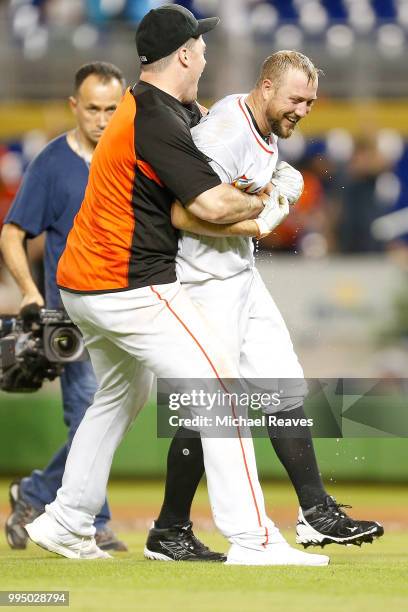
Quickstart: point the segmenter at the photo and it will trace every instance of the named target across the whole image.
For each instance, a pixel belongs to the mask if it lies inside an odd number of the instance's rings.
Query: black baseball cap
[[[220,20],[217,16],[199,20],[187,9],[177,4],[167,4],[155,9],[150,10],[141,21],[136,32],[136,44],[139,57],[142,64],[147,65],[169,55],[178,49],[184,43],[191,38],[197,38],[216,27]]]

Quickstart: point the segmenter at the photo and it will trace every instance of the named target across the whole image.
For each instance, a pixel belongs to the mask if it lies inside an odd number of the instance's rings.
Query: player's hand
[[[285,161],[280,161],[277,165],[271,179],[272,184],[279,189],[280,193],[286,196],[290,205],[295,204],[302,194],[304,186],[303,178],[301,173]]]
[[[25,294],[24,295],[22,301],[20,305],[20,312],[26,306],[30,304],[36,304],[41,307],[44,307],[44,300],[42,296],[38,290],[34,290]]]
[[[289,202],[287,196],[280,193],[278,189],[275,189],[271,194],[263,210],[255,220],[258,226],[259,230],[257,237],[259,239],[264,237],[271,233],[287,216],[289,213]]]
[[[268,196],[271,195],[275,188],[275,186],[270,182],[268,182],[262,189],[259,193],[260,194],[267,194]]]

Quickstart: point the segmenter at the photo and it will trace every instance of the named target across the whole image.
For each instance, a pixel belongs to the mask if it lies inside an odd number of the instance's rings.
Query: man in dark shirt
[[[64,304],[71,318],[80,328],[90,354],[99,385],[93,404],[86,413],[72,443],[62,484],[53,503],[47,506],[45,513],[26,526],[31,539],[42,547],[70,558],[103,558],[107,556],[95,545],[93,518],[101,506],[114,452],[150,393],[152,374],[169,379],[211,379],[216,388],[224,388],[222,379],[238,377],[238,373],[205,319],[194,306],[176,278],[175,263],[178,241],[178,232],[171,224],[171,204],[175,198],[200,218],[217,223],[227,223],[255,217],[275,205],[269,196],[248,195],[222,182],[192,142],[187,106],[195,102],[198,82],[205,65],[203,35],[217,25],[218,18],[197,21],[189,11],[173,4],[152,11],[142,20],[137,33],[137,44],[142,67],[141,81],[128,91],[103,135],[94,155],[84,201],[76,218],[58,267],[57,278]],[[276,565],[327,565],[327,556],[309,555],[291,548],[266,514],[262,492],[258,481],[252,439],[242,436],[238,427],[235,436],[227,440],[203,436],[203,447],[210,498],[217,526],[231,542],[227,562],[237,564]]]
[[[16,280],[23,295],[21,307],[34,303],[44,307],[44,300],[31,275],[24,248],[24,240],[46,232],[45,251],[45,303],[48,308],[61,308],[62,304],[56,282],[56,273],[58,261],[65,247],[66,240],[83,198],[88,177],[91,158],[102,133],[122,97],[124,85],[122,73],[112,64],[97,62],[82,66],[76,75],[74,96],[70,98],[70,103],[77,120],[76,128],[56,138],[35,158],[26,171],[21,187],[6,218],[1,237],[1,246],[6,264]],[[61,377],[61,384],[64,412],[64,420],[69,429],[67,442],[54,456],[44,470],[34,470],[30,476],[14,482],[10,485],[10,499],[12,510],[5,527],[8,542],[11,548],[24,549],[28,539],[24,525],[44,511],[44,506],[53,500],[61,483],[66,459],[73,437],[85,411],[92,402],[97,386],[90,360],[66,364]],[[95,520],[96,536],[99,546],[105,549],[126,550],[125,545],[116,538],[106,523],[111,519],[106,499]]]

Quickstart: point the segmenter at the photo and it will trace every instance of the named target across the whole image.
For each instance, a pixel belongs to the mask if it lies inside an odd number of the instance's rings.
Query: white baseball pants
[[[284,410],[290,410],[302,405],[307,389],[302,368],[296,354],[286,325],[280,312],[257,270],[254,268],[245,270],[229,279],[212,279],[195,283],[186,283],[182,286],[202,315],[214,329],[239,373],[240,378],[249,380],[252,392],[256,381],[258,391],[280,391],[280,404],[264,407],[263,411],[267,414]]]
[[[94,535],[93,521],[103,502],[114,452],[149,395],[153,374],[165,378],[237,378],[239,374],[209,325],[202,317],[178,282],[170,284],[108,294],[82,295],[61,291],[62,299],[69,315],[82,331],[99,385],[93,404],[89,408],[75,435],[67,461],[63,480],[55,501],[45,509],[69,530],[83,536]],[[237,433],[237,437],[228,439],[202,438],[209,495],[216,526],[231,542],[263,551],[271,544],[284,540],[272,521],[266,515],[262,491],[258,479],[252,439]]]

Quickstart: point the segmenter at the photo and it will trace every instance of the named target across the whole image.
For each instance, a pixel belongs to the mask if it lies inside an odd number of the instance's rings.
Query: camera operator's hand
[[[20,305],[20,312],[25,307],[30,304],[36,304],[40,307],[44,307],[44,300],[42,296],[38,290],[37,289],[33,289],[33,290],[25,294],[24,295],[22,301]]]
[[[2,228],[0,238],[0,247],[5,263],[15,280],[23,296],[20,306],[20,310],[29,304],[36,304],[40,307],[44,307],[44,300],[37,287],[32,276],[24,244],[27,234],[25,230],[19,226],[12,223],[5,223]]]

